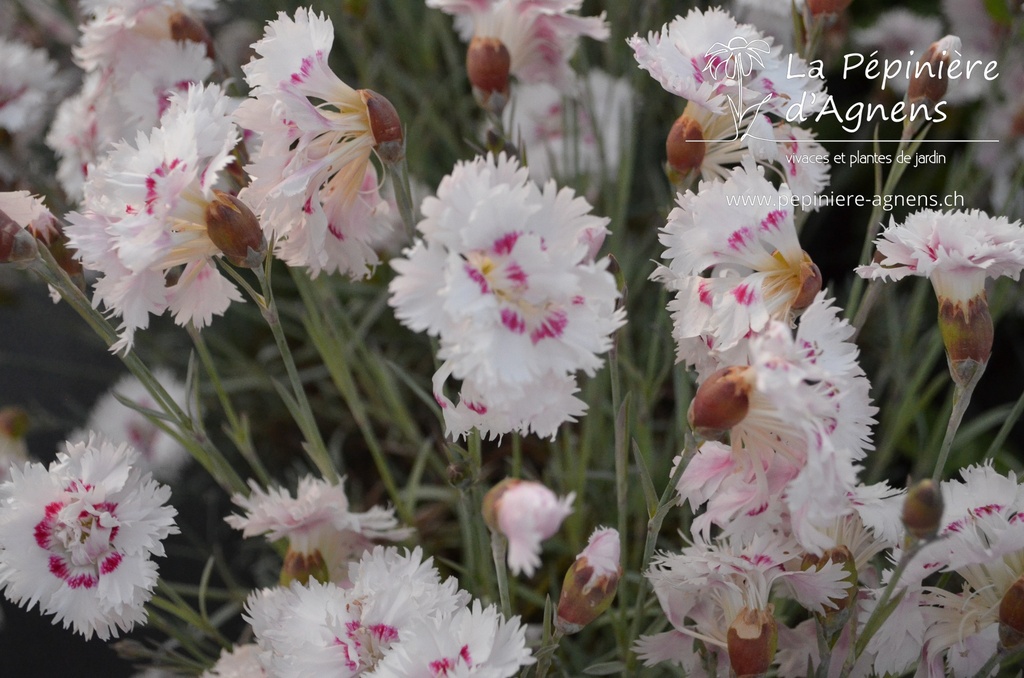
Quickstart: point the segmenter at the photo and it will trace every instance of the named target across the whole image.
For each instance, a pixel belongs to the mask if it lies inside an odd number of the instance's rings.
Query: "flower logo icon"
[[[753,72],[755,64],[759,67],[764,68],[762,56],[770,54],[770,46],[766,41],[761,39],[749,40],[742,36],[732,37],[727,45],[717,41],[705,54],[707,61],[703,70],[707,71],[716,79],[722,76],[728,79],[739,79],[750,76]]]

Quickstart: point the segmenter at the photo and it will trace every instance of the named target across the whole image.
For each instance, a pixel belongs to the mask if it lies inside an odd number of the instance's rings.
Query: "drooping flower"
[[[119,380],[96,402],[83,428],[69,436],[70,441],[86,440],[89,430],[102,435],[113,444],[128,443],[138,454],[137,464],[141,471],[152,473],[157,480],[169,483],[175,480],[191,457],[179,442],[140,412],[126,406],[119,401],[115,394],[145,409],[159,411],[159,407],[142,383],[133,375],[126,375]],[[187,395],[185,387],[169,370],[157,369],[153,375],[176,403],[184,409],[186,405]]]
[[[286,677],[316,675],[358,676],[373,671],[397,644],[405,642],[411,628],[428,620],[448,620],[469,602],[469,595],[459,589],[455,578],[442,580],[431,559],[424,560],[420,548],[403,554],[396,548],[377,547],[350,566],[351,588],[341,588],[332,583],[325,584],[312,580],[304,586],[294,582],[289,588],[265,589],[252,594],[246,604],[246,618],[252,625],[257,643],[263,652],[261,660],[269,675]]]
[[[536,398],[548,399],[564,417],[580,413],[586,406],[572,395],[576,391],[573,375],[581,369],[590,376],[602,365],[599,355],[611,347],[611,333],[624,323],[624,312],[616,307],[617,291],[606,258],[595,262],[588,253],[596,234],[604,234],[607,220],[589,214],[590,206],[568,188],[558,189],[552,180],[541,189],[529,181],[526,170],[503,154],[460,163],[440,185],[436,198],[427,198],[421,207],[425,218],[417,226],[423,238],[392,263],[398,274],[390,285],[391,303],[399,320],[412,329],[439,337],[441,366],[435,375],[434,394],[443,409],[449,434],[464,436],[472,425],[481,425],[481,431],[495,436],[513,430],[553,436],[562,420],[535,408]],[[462,403],[469,409],[459,414],[442,389],[449,376],[462,381]],[[557,398],[543,392],[555,385]],[[478,413],[477,423],[467,412]],[[501,421],[511,427],[496,428]]]
[[[875,242],[881,258],[869,265],[857,267],[856,272],[864,278],[898,280],[910,275],[928,277],[939,300],[939,322],[953,378],[958,384],[965,385],[979,379],[991,354],[993,328],[984,281],[1004,276],[1017,280],[1024,265],[1024,229],[1018,221],[1010,222],[1006,217],[992,217],[979,210],[946,212],[923,210],[908,216],[903,224],[892,223]]]
[[[851,512],[847,497],[854,487],[859,463],[870,446],[870,428],[876,409],[870,404],[868,382],[857,362],[857,347],[848,341],[853,329],[837,317],[838,309],[821,293],[806,311],[795,334],[783,323],[774,320],[762,334],[748,341],[749,362],[728,367],[707,378],[695,396],[691,412],[692,425],[698,430],[706,427],[705,417],[717,411],[704,405],[703,399],[741,398],[743,404],[722,428],[729,431],[729,445],[713,442],[704,443],[681,475],[678,487],[681,497],[696,509],[707,502],[707,510],[695,520],[694,527],[708,535],[712,524],[745,533],[756,532],[759,518],[781,498],[790,516],[791,528],[803,547],[816,551],[836,545],[825,532],[834,519]],[[736,391],[713,389],[722,380],[735,385]]]
[[[294,498],[283,488],[262,489],[254,481],[250,481],[251,493],[247,496],[236,494],[231,500],[246,512],[244,516],[232,515],[225,518],[226,522],[247,537],[263,535],[271,542],[286,538],[290,541],[281,578],[289,579],[298,577],[304,581],[312,576],[342,584],[346,583],[350,563],[359,560],[364,552],[372,549],[374,540],[398,541],[409,537],[413,530],[399,527],[393,509],[374,507],[363,513],[350,511],[348,499],[341,483],[335,484],[308,475],[300,479]]]
[[[659,240],[668,248],[663,255],[669,264],[658,268],[653,276],[677,294],[669,305],[674,321],[673,334],[677,342],[677,360],[702,367],[716,364],[706,358],[719,356],[736,346],[744,338],[763,331],[772,319],[788,323],[813,300],[821,285],[821,274],[800,245],[795,228],[793,191],[784,186],[777,189],[763,177],[763,171],[748,158],[741,167],[734,168],[725,182],[702,182],[698,191],[680,195]]]
[[[38,604],[42,613],[90,639],[94,634],[105,640],[147,619],[143,606],[150,598],[157,579],[157,568],[151,556],[164,556],[163,539],[179,531],[174,523],[175,510],[166,504],[171,492],[134,467],[136,454],[125,444],[116,447],[102,439],[90,437],[89,441],[69,445],[48,468],[36,462],[12,469],[11,478],[0,487],[0,583],[8,600],[30,608]]]
[[[239,126],[256,134],[260,145],[247,169],[253,180],[242,195],[256,206],[268,236],[277,239],[277,253],[288,265],[308,267],[312,274],[336,270],[355,278],[366,277],[378,260],[371,246],[390,232],[390,222],[378,208],[380,201],[370,158],[375,151],[388,163],[400,158],[405,149],[398,114],[385,98],[370,90],[352,88],[329,69],[328,61],[335,31],[331,20],[301,7],[292,19],[283,13],[268,23],[263,38],[253,46],[257,55],[243,69],[252,94],[234,113]]]
[[[771,663],[774,653],[772,638],[773,595],[793,598],[810,611],[821,612],[834,605],[833,600],[843,597],[847,584],[843,567],[829,561],[820,569],[799,570],[799,550],[792,540],[775,533],[767,533],[748,540],[731,539],[712,542],[696,535],[694,544],[677,554],[665,553],[656,556],[646,574],[673,629],[667,632],[641,637],[633,648],[648,667],[667,660],[694,672],[702,665],[694,640],[702,640],[707,651],[717,657],[719,667],[729,666],[740,656],[752,654],[736,651],[736,643],[729,637],[740,631],[761,630],[746,637],[767,656],[756,657]],[[767,627],[755,628],[750,625],[754,621]]]
[[[135,145],[119,144],[93,172],[86,187],[82,212],[70,213],[67,234],[83,265],[102,274],[96,284],[94,302],[122,319],[119,341],[111,347],[116,351],[131,348],[135,330],[148,327],[149,317],[170,310],[178,324],[194,323],[198,328],[210,323],[213,315],[223,314],[232,301],[242,301],[238,290],[216,271],[214,258],[227,254],[214,241],[210,225],[216,222],[217,203],[227,200],[236,208],[245,206],[227,194],[214,193],[222,171],[231,160],[231,152],[240,137],[230,118],[232,103],[217,86],[190,88],[187,96],[175,96],[159,127],[147,135],[140,134]],[[168,284],[168,274],[182,264],[184,269],[173,284]],[[250,211],[247,227],[259,237],[259,227]]]
[[[557,87],[563,87],[571,81],[572,71],[568,63],[576,49],[579,38],[584,36],[599,40],[606,40],[610,33],[603,13],[596,17],[582,17],[575,14],[582,6],[582,0],[546,0],[539,2],[532,0],[427,0],[427,6],[441,10],[456,17],[456,27],[463,41],[470,43],[473,38],[496,39],[504,46],[510,58],[508,73],[525,83],[547,82]]]
[[[492,531],[498,532],[508,540],[508,565],[514,575],[524,573],[531,578],[541,563],[540,557],[541,542],[555,534],[564,520],[572,511],[575,494],[571,492],[562,499],[541,483],[514,479],[506,479],[491,489],[485,496],[483,510],[484,519]]]

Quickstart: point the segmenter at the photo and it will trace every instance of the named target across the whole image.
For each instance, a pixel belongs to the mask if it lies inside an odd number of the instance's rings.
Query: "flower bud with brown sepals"
[[[467,50],[466,64],[468,77],[473,89],[474,96],[481,107],[497,115],[501,114],[509,98],[509,84],[511,61],[511,56],[507,48],[501,40],[495,37],[473,36]]]
[[[718,370],[712,374],[701,384],[689,406],[688,421],[693,431],[702,437],[714,439],[741,422],[748,415],[750,394],[752,390],[751,371],[748,366],[732,366]]]
[[[938,41],[934,42],[926,49],[913,69],[907,91],[907,99],[910,104],[923,104],[930,109],[943,100],[948,88],[948,78],[947,71],[954,52],[961,50],[961,41],[957,36],[947,35]]]
[[[670,181],[675,185],[683,183],[691,172],[699,171],[706,153],[706,144],[703,134],[703,130],[699,122],[684,112],[674,123],[666,139],[667,171]]]
[[[986,295],[984,291],[964,303],[939,296],[938,324],[945,347],[951,375],[955,382],[963,388],[980,377],[991,355],[994,335],[993,321],[990,313]]]
[[[930,479],[922,479],[909,488],[904,502],[902,514],[902,521],[908,534],[919,540],[929,540],[934,538],[940,529],[944,506],[941,491],[937,484]]]
[[[493,487],[485,494],[482,505],[482,513],[485,523],[492,532],[500,532],[497,513],[499,501],[504,493],[523,482],[522,480],[514,478],[506,478]]]
[[[1024,641],[1024,575],[1015,581],[1002,597],[998,611],[999,632],[1000,644],[1004,649],[1010,650],[1018,648]]]
[[[743,608],[731,624],[727,633],[727,649],[732,670],[738,678],[762,676],[767,673],[775,657],[778,641],[778,628],[773,613],[773,606],[769,604],[767,609],[757,609]]]
[[[399,116],[393,104],[383,95],[368,89],[358,90],[361,100],[365,103],[371,133],[375,143],[374,148],[381,160],[388,165],[393,165],[403,160],[405,155],[404,134]]]
[[[305,586],[312,579],[324,584],[330,580],[329,569],[320,550],[315,550],[311,553],[302,553],[289,549],[285,556],[280,575],[279,582],[281,586],[288,587],[293,581]]]
[[[567,635],[578,632],[609,608],[616,594],[618,584],[623,572],[620,562],[620,536],[616,529],[598,528],[591,536],[587,546],[578,556],[565,575],[558,605],[555,625],[558,630]]]
[[[205,221],[209,238],[231,264],[239,267],[254,268],[262,264],[267,252],[267,243],[257,218],[248,206],[236,197],[215,189],[214,199],[209,202],[205,211]]]
[[[175,41],[183,41],[192,42],[205,45],[206,55],[210,60],[215,60],[215,50],[213,41],[204,24],[189,14],[178,11],[171,14],[168,20],[171,38]]]
[[[0,264],[11,263],[18,264],[33,261],[39,257],[38,246],[34,237],[24,228],[13,220],[5,213],[0,210]]]

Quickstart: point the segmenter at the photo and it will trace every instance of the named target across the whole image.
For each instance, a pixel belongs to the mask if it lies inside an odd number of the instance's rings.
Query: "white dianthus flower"
[[[90,639],[94,634],[105,640],[146,620],[144,604],[150,599],[157,580],[157,568],[151,557],[164,555],[162,540],[179,531],[174,523],[175,509],[166,505],[171,491],[135,468],[136,453],[126,445],[115,446],[101,439],[90,437],[88,441],[69,445],[48,468],[35,462],[12,468],[11,479],[0,486],[0,583],[8,600],[30,608],[39,603],[41,612]]]

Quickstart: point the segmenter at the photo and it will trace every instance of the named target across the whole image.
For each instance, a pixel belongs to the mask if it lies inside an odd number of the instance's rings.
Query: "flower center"
[[[114,571],[122,561],[122,556],[113,545],[119,531],[119,522],[115,516],[117,505],[110,502],[89,503],[78,500],[73,500],[66,503],[54,502],[45,507],[44,518],[34,527],[34,535],[37,545],[49,552],[48,567],[50,573],[62,580],[72,588],[92,588],[98,583],[99,577]]]

